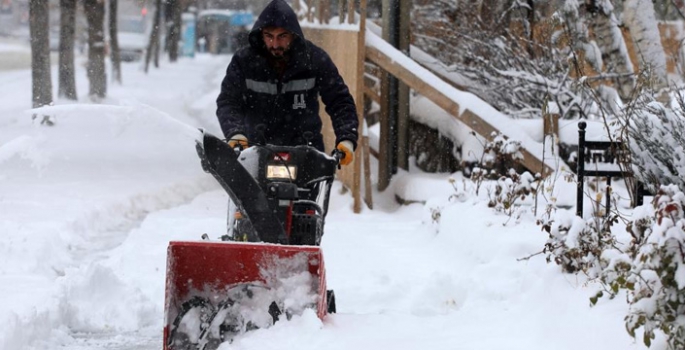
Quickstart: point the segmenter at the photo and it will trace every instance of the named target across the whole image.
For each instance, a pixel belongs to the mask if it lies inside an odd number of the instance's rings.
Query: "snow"
[[[402,54],[370,29],[366,33],[366,45],[377,49],[391,56],[394,62],[418,76],[427,84],[433,87],[443,95],[455,102],[460,107],[457,113],[462,114],[468,110],[472,112],[489,125],[496,126],[497,130],[507,137],[521,142],[524,148],[539,159],[551,169],[558,170],[558,166],[549,159],[543,157],[543,145],[531,139],[527,133],[508,117],[495,109],[473,94],[456,89],[410,58]],[[436,127],[430,122],[429,126]],[[450,124],[454,121],[445,121]],[[454,119],[451,115],[447,118]]]
[[[352,24],[348,23],[346,18],[343,23],[340,23],[340,18],[341,17],[337,16],[330,18],[328,23],[319,23],[318,18],[314,18],[314,22],[304,21],[300,23],[302,28],[323,29],[323,28],[331,30],[356,31],[359,31],[359,26],[357,22]]]
[[[160,349],[162,338],[166,253],[169,240],[198,240],[203,232],[216,239],[225,232],[227,196],[210,175],[203,173],[194,149],[199,127],[220,136],[214,113],[214,100],[230,57],[197,55],[194,60],[185,58],[174,64],[163,61],[161,69],[152,68],[146,76],[137,62],[123,64],[124,85],[109,85],[107,99],[99,106],[86,102],[87,82],[83,68],[77,74],[80,103],[58,100],[55,106],[30,111],[30,70],[0,71],[0,322],[0,349]],[[335,289],[338,312],[320,321],[312,309],[268,328],[245,333],[221,349],[527,349],[646,349],[626,333],[623,320],[628,310],[625,299],[603,300],[591,309],[588,300],[600,288],[579,276],[566,274],[539,254],[548,236],[537,225],[532,203],[522,204],[523,214],[517,223],[487,207],[485,189],[477,196],[471,183],[459,174],[424,174],[415,169],[397,175],[386,192],[374,192],[374,209],[353,213],[350,193],[344,194],[336,181],[322,244],[329,288]],[[551,186],[572,204],[576,187],[558,178]],[[52,115],[57,125],[51,127],[41,126],[32,113]],[[395,202],[395,194],[417,201],[402,207]],[[573,208],[561,209],[572,217]]]

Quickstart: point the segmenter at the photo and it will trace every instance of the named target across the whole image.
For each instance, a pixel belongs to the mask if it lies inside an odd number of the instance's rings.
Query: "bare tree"
[[[106,97],[107,83],[105,67],[105,51],[104,28],[104,0],[84,0],[84,6],[86,17],[88,24],[88,59],[87,74],[90,84],[89,94],[92,99],[98,99]]]
[[[412,30],[413,44],[444,64],[459,81],[461,88],[473,93],[497,109],[510,116],[522,118],[539,118],[543,113],[543,104],[546,99],[553,98],[564,112],[577,101],[572,82],[568,77],[569,67],[569,53],[566,47],[559,47],[554,34],[556,22],[539,20],[546,10],[545,6],[530,6],[527,2],[513,0],[480,2],[476,0],[465,0],[461,2],[450,0],[414,0],[412,11]],[[534,31],[550,34],[534,38]]]
[[[652,75],[652,81],[654,90],[659,90],[667,87],[668,84],[666,66],[666,55],[660,40],[660,34],[657,25],[655,10],[652,1],[636,0],[627,0],[624,4],[624,23],[629,30],[636,48],[638,57],[641,67],[649,69]]]
[[[591,3],[591,14],[593,15],[590,24],[593,29],[595,39],[604,59],[604,65],[607,72],[616,74],[615,83],[620,97],[625,101],[631,97],[635,83],[634,68],[629,56],[627,54],[628,50],[616,17],[613,12],[613,7],[610,0],[596,0]]]
[[[178,58],[180,34],[181,30],[181,0],[167,0],[167,7],[168,23],[170,23],[169,30],[167,37],[167,48],[169,53],[169,57],[171,62],[175,62]]]
[[[117,24],[118,18],[118,0],[109,0],[109,22],[110,44],[110,57],[112,65],[112,80],[120,84],[122,83],[121,62],[120,50],[118,40],[118,28]]]
[[[31,51],[32,63],[31,62],[32,74],[32,104],[34,108],[41,107],[53,103],[52,90],[49,42],[49,4],[48,0],[33,0],[29,2],[29,20]],[[52,125],[48,116],[44,116],[41,124]]]
[[[154,15],[153,23],[153,27],[150,36],[150,40],[146,51],[145,66],[145,72],[147,73],[149,66],[150,60],[154,52],[155,56],[155,67],[159,67],[159,63],[158,59],[159,55],[159,33],[161,18],[161,14],[162,0],[156,0],[156,7]]]
[[[75,81],[74,50],[76,10],[76,0],[60,0],[60,29],[59,52],[58,94],[59,98],[64,98],[72,100],[77,100],[77,95]]]

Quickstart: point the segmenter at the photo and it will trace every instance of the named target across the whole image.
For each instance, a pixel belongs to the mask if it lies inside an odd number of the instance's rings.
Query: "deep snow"
[[[0,349],[160,349],[162,335],[166,249],[169,240],[198,240],[203,232],[215,239],[224,233],[227,197],[210,176],[202,172],[193,144],[198,126],[220,135],[214,116],[214,102],[229,56],[199,56],[142,73],[139,64],[124,64],[124,86],[110,85],[109,97],[99,105],[86,102],[87,82],[82,68],[78,77],[79,104],[63,101],[37,112],[55,116],[55,127],[41,126],[30,113],[30,74],[29,70],[0,71],[0,313]],[[622,321],[628,309],[623,299],[604,300],[591,309],[588,298],[599,288],[579,276],[563,274],[557,266],[546,263],[543,254],[520,260],[542,250],[547,237],[536,224],[530,202],[522,207],[527,210],[518,221],[487,208],[484,190],[478,198],[472,185],[458,174],[425,174],[415,169],[399,174],[385,193],[374,192],[374,209],[353,214],[350,193],[342,194],[336,182],[322,245],[326,261],[329,288],[336,290],[338,313],[321,322],[313,312],[247,334],[221,349],[546,349],[644,349],[627,335]],[[557,178],[555,196],[567,206],[573,205],[575,186]],[[424,202],[400,207],[394,201],[395,194]],[[454,176],[456,189],[447,180]],[[439,221],[431,216],[439,210]]]

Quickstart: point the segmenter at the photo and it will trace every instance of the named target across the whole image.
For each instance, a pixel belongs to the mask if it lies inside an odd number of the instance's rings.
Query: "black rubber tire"
[[[327,290],[327,312],[332,314],[337,312],[336,311],[335,295],[333,290]]]

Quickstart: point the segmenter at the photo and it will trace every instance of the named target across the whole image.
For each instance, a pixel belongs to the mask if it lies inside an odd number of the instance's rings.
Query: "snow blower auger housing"
[[[339,154],[329,156],[311,147],[260,145],[243,150],[232,150],[227,143],[208,133],[204,133],[202,143],[198,142],[197,149],[203,169],[214,176],[225,190],[238,209],[230,234],[222,236],[222,240],[172,241],[168,246],[165,309],[164,350],[198,349],[209,350],[249,330],[268,327],[281,318],[299,314],[306,309],[315,309],[319,318],[323,319],[327,313],[335,312],[335,297],[332,291],[327,290],[323,256],[319,245],[322,235],[330,190],[340,158]]]

